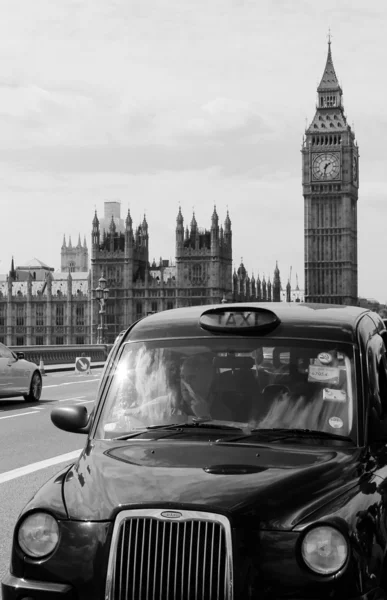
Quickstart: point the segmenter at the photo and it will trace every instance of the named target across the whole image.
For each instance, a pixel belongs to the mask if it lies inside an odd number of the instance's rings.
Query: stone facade
[[[344,112],[342,92],[335,73],[329,40],[327,61],[321,82],[317,89],[318,99],[315,116],[305,133],[302,149],[305,243],[305,301],[356,305],[358,300],[357,225],[357,206],[359,182],[359,152],[354,133],[348,123]]]
[[[193,214],[189,228],[184,226],[184,219],[180,208],[176,219],[175,242],[175,263],[162,259],[149,261],[149,241],[148,224],[145,217],[135,228],[129,211],[124,221],[121,217],[119,203],[105,202],[104,215],[100,221],[96,212],[92,224],[90,269],[85,269],[83,261],[87,253],[86,242],[73,247],[64,240],[61,251],[61,271],[58,272],[35,258],[22,267],[14,268],[13,259],[9,274],[0,281],[0,341],[9,345],[30,345],[95,344],[100,323],[99,305],[96,298],[96,292],[102,278],[106,280],[107,295],[104,318],[105,329],[104,342],[112,343],[120,331],[136,320],[150,313],[186,306],[249,301],[298,301],[301,293],[291,294],[290,283],[282,290],[278,264],[275,268],[273,282],[249,277],[243,263],[232,274],[232,228],[228,211],[222,227],[215,207],[212,214],[210,227],[206,229],[199,227]]]

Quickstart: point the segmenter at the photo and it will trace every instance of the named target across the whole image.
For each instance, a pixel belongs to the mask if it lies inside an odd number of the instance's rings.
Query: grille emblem
[[[161,516],[168,519],[178,519],[182,517],[182,515],[180,512],[174,511],[165,511],[161,513]]]

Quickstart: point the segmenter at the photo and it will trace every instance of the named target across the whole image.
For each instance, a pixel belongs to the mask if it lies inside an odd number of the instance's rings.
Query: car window
[[[369,386],[369,430],[371,438],[378,439],[387,435],[387,361],[385,344],[379,335],[374,335],[369,341],[367,347],[367,362]]]
[[[210,418],[249,429],[280,428],[305,428],[344,435],[351,435],[355,429],[356,386],[352,345],[338,345],[319,340],[311,341],[291,340],[281,341],[271,340],[242,339],[177,340],[125,343],[103,386],[105,397],[97,429],[97,436],[113,437],[141,427],[160,425],[171,423],[188,423],[198,419]]]
[[[8,358],[6,359],[14,358],[14,356],[11,350],[7,347],[4,344],[0,343],[0,358]]]

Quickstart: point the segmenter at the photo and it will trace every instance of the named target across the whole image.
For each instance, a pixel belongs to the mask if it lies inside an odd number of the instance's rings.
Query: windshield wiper
[[[353,441],[350,437],[323,431],[311,429],[293,428],[274,428],[264,429],[256,428],[251,430],[251,433],[276,434],[274,435],[279,434],[282,439],[286,437],[298,436],[303,437],[312,437],[319,438],[334,439],[346,441]]]
[[[177,429],[198,428],[221,429],[226,430],[230,430],[243,431],[243,429],[239,427],[228,425],[223,424],[211,419],[199,419],[199,418],[190,423],[175,423],[162,425],[150,426],[145,428],[146,430],[163,429]]]
[[[190,423],[173,423],[161,425],[147,426],[137,428],[129,433],[110,439],[119,440],[125,440],[140,435],[148,430],[173,430],[197,428],[217,429],[235,431],[243,431],[243,429],[235,426],[220,424],[209,419],[199,419]]]

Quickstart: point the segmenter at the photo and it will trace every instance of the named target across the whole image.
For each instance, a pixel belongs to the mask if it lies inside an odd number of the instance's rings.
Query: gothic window
[[[58,304],[56,307],[56,326],[63,326],[64,324],[64,307],[62,304]]]
[[[64,345],[64,337],[62,336],[56,336],[56,342],[55,340],[56,345]]]
[[[141,302],[137,302],[136,305],[136,318],[138,319],[142,317],[142,304]]]
[[[321,128],[325,128],[326,127],[324,123],[322,123],[321,126]]]
[[[167,303],[167,310],[169,310],[173,309],[174,305],[173,307],[173,302],[169,301]]]
[[[44,326],[44,309],[43,305],[39,304],[36,307],[36,326]]]
[[[157,307],[157,302],[152,302],[151,304],[151,308],[152,312],[157,312],[158,306]]]
[[[16,317],[16,325],[19,326],[24,326],[24,305],[19,305],[17,306]]]
[[[0,326],[4,326],[5,324],[5,307],[4,305],[0,305]]]
[[[197,264],[193,266],[192,271],[191,280],[193,284],[200,282],[200,281],[202,277],[202,266],[198,264]]]
[[[107,324],[114,324],[115,322],[115,308],[114,304],[110,303],[109,302],[106,306],[106,320]]]
[[[76,325],[78,326],[82,326],[85,324],[84,315],[84,305],[82,304],[78,304],[76,307]]]
[[[44,340],[43,336],[36,336],[35,339],[35,345],[38,345],[43,346],[44,344]]]

